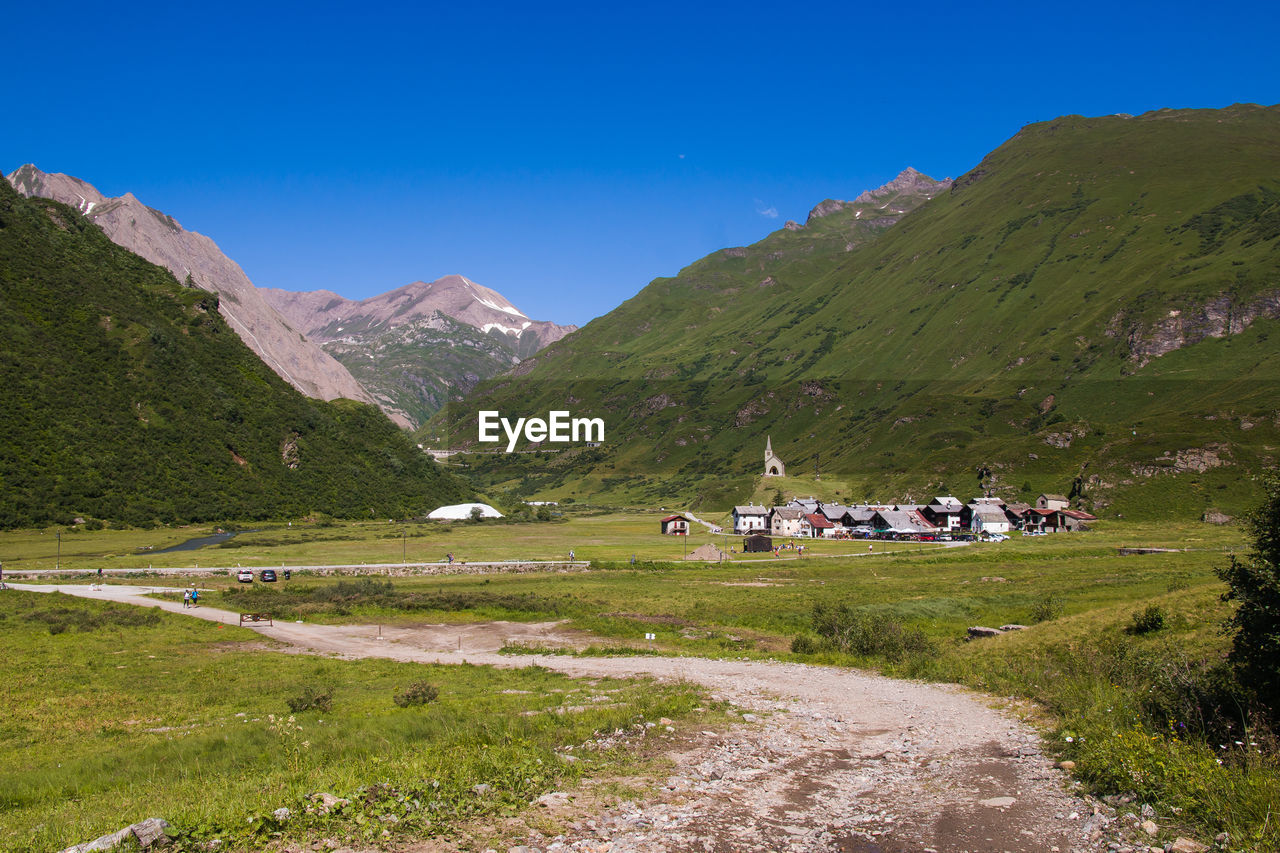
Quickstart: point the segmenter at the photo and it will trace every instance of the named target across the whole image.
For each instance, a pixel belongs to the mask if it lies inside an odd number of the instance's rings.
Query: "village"
[[[863,539],[929,541],[1006,538],[1011,532],[1033,535],[1080,530],[1098,518],[1083,510],[1072,509],[1067,496],[1046,493],[1039,495],[1034,505],[1020,502],[1009,503],[989,494],[963,502],[951,495],[934,497],[928,504],[898,503],[874,503],[846,505],[809,498],[795,498],[780,506],[738,505],[731,512],[733,534],[743,536],[745,551],[767,551],[773,548],[769,537],[827,539]],[[664,535],[688,535],[691,521],[698,521],[685,513],[666,516],[659,522]],[[770,438],[766,441],[764,477],[785,477],[786,466],[773,451]]]

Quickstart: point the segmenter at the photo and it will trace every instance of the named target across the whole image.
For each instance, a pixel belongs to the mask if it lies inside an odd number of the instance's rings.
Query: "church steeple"
[[[765,459],[764,476],[785,476],[785,466],[781,459],[776,456],[772,450],[771,441],[771,436],[767,436],[764,458]]]

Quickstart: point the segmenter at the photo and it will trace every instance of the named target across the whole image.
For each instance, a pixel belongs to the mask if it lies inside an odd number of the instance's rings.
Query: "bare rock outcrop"
[[[1195,306],[1169,310],[1165,316],[1157,321],[1126,326],[1123,314],[1113,317],[1105,332],[1112,337],[1124,336],[1127,340],[1130,361],[1141,367],[1166,354],[1211,338],[1221,338],[1243,332],[1258,319],[1280,319],[1280,290],[1257,295],[1249,301],[1239,302],[1228,295],[1220,295]]]
[[[341,364],[293,328],[265,300],[240,267],[225,255],[209,237],[183,228],[173,217],[145,205],[131,193],[109,199],[87,182],[66,174],[45,173],[28,163],[7,177],[19,194],[53,199],[71,206],[99,226],[111,241],[151,262],[169,269],[179,282],[218,294],[218,310],[240,337],[271,369],[305,395],[324,400],[344,398],[373,403],[372,398]]]

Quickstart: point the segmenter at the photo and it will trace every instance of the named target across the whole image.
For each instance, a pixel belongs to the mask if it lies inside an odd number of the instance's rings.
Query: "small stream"
[[[252,530],[240,530],[238,531],[226,531],[206,536],[189,539],[179,544],[151,552],[155,554],[196,550],[207,546],[220,544],[242,533],[257,532]]]

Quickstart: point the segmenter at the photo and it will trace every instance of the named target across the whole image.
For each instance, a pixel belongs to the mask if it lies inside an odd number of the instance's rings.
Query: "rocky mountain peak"
[[[358,301],[348,300],[325,291],[299,293],[274,289],[262,289],[263,295],[278,311],[316,341],[326,342],[398,327],[437,312],[488,333],[498,333],[506,336],[518,355],[527,356],[575,330],[576,326],[533,320],[498,292],[461,275],[451,274],[430,282],[417,281],[385,293]]]
[[[806,224],[839,211],[859,207],[870,208],[867,212],[868,218],[887,224],[896,222],[898,218],[951,186],[953,180],[948,177],[939,182],[908,166],[891,181],[875,189],[864,191],[851,201],[828,199],[818,204],[809,213]]]

